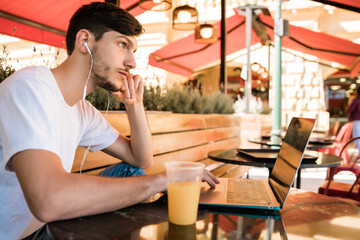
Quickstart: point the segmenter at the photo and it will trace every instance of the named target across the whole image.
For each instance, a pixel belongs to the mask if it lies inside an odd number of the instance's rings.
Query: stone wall
[[[271,132],[272,124],[272,117],[271,115],[261,114],[249,114],[242,113],[237,115],[240,119],[240,143],[241,147],[253,147],[257,148],[261,145],[257,144],[251,143],[247,140],[250,138],[258,138],[262,136],[260,135],[267,135]]]
[[[316,130],[325,131],[329,130],[329,114],[326,110],[325,101],[325,96],[321,68],[317,62],[312,62],[306,61],[302,58],[310,59],[314,57],[298,52],[289,50],[283,53],[282,84],[282,126],[286,127],[293,116],[308,117],[317,118],[317,123],[315,127]]]

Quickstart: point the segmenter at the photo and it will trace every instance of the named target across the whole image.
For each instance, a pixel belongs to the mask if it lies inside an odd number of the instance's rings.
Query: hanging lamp
[[[172,25],[174,29],[179,30],[191,30],[195,29],[195,28],[198,23],[198,13],[197,9],[188,5],[184,5],[182,6],[176,7],[173,12],[173,20]]]
[[[210,44],[214,43],[218,40],[217,35],[217,29],[214,25],[205,23],[203,24],[198,24],[195,30],[195,41],[196,43],[205,44]]]
[[[205,22],[196,26],[195,31],[195,43],[204,44],[212,44],[216,42],[218,40],[217,35],[217,29],[213,24],[209,24],[206,22],[207,18],[207,2],[204,2],[205,16]]]
[[[255,62],[251,65],[251,69],[253,72],[257,72],[261,69],[261,65],[259,63]]]
[[[172,5],[172,0],[140,0],[139,2],[139,6],[144,9],[148,10],[159,11],[165,11],[171,9]]]

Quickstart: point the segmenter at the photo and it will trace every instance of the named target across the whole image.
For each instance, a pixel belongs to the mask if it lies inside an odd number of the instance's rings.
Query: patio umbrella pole
[[[275,24],[274,39],[275,55],[274,82],[274,103],[273,120],[273,124],[271,134],[271,143],[279,144],[281,140],[281,86],[282,64],[281,65],[282,60],[281,59],[282,37],[279,33],[279,27],[281,16],[281,0],[276,0],[275,5],[276,5],[275,10]]]
[[[251,52],[251,40],[252,20],[252,10],[250,6],[245,6],[246,8],[245,12],[246,16],[246,36],[247,56],[247,72],[246,76],[247,76],[245,84],[245,89],[246,109],[246,113],[249,113],[250,99],[251,94],[252,90],[252,79],[251,64],[251,60],[250,56]]]
[[[221,56],[220,75],[220,89],[223,88],[223,92],[226,96],[227,94],[227,78],[226,59],[226,40],[227,36],[226,23],[226,0],[221,0],[221,51]]]

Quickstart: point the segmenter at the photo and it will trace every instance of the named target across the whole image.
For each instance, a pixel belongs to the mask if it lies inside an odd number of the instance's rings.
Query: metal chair
[[[342,150],[348,141],[349,142],[351,138],[352,132],[353,122],[349,122],[342,126],[337,135],[334,142],[333,142],[331,147],[325,148],[320,148],[315,150],[321,152],[328,154],[331,154],[342,157],[345,163],[349,163],[349,157],[347,151],[342,151]],[[342,152],[341,154],[339,153]]]
[[[342,156],[344,152],[347,152],[348,162],[345,162],[345,158],[343,164],[337,167],[330,168],[326,181],[318,188],[318,193],[330,196],[334,196],[353,199],[360,202],[360,167],[358,164],[360,157],[360,153],[358,149],[359,142],[355,140],[360,140],[360,136],[355,138],[353,138],[344,145],[339,154],[339,156]],[[338,173],[344,171],[349,171],[353,173],[356,177],[355,181],[351,184],[334,181],[334,176]]]

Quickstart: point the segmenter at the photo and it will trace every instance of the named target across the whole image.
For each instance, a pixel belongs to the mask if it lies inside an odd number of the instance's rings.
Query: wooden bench
[[[160,113],[148,113],[147,115],[153,138],[154,162],[153,166],[144,170],[148,174],[155,174],[165,171],[165,167],[164,163],[168,161],[193,161],[205,163],[207,169],[212,172],[215,176],[222,177],[241,177],[249,168],[214,161],[207,158],[207,153],[213,150],[234,148],[239,146],[240,142],[240,118],[230,115],[184,114]],[[95,175],[111,164],[119,162],[119,160],[100,151],[88,154],[82,170],[83,173]],[[126,113],[113,112],[109,112],[106,118],[122,135],[128,136],[130,133],[129,125]],[[84,154],[84,148],[80,147],[77,150],[73,167],[72,172],[79,172],[80,164]]]

